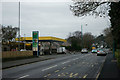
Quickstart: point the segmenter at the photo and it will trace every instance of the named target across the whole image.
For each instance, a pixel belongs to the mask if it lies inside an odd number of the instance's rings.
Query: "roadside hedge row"
[[[2,59],[3,63],[5,61],[17,60],[20,59],[33,57],[33,52],[31,51],[4,51],[6,52],[2,52]]]
[[[120,49],[117,49],[115,53],[115,56],[117,60],[117,63],[120,69]]]

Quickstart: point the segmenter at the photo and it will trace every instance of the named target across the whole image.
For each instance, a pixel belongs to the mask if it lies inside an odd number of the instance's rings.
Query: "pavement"
[[[105,79],[118,80],[120,80],[120,73],[119,69],[117,65],[117,60],[113,58],[113,54],[112,53],[108,53],[110,54],[107,54],[106,61],[104,63],[103,67],[99,76],[98,80]]]
[[[90,78],[96,79],[98,74],[100,71],[101,67],[104,62],[106,58],[105,56],[98,56],[95,54],[90,53],[86,54],[76,53],[78,54],[68,54],[60,56],[59,57],[47,60],[35,62],[33,63],[19,66],[11,67],[12,68],[3,69],[2,72],[3,74],[2,75],[3,79],[15,79],[17,80],[25,78],[36,79],[43,78],[41,79],[48,78],[72,78],[70,79],[75,78],[81,78],[85,79]]]

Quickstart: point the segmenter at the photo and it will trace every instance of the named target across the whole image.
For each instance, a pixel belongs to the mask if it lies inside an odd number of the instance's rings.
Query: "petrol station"
[[[32,45],[33,54],[34,56],[38,56],[42,54],[44,54],[40,52],[43,50],[41,50],[42,46],[46,43],[50,45],[46,47],[49,49],[44,53],[49,54],[52,54],[53,51],[52,46],[54,43],[54,42],[57,43],[61,43],[59,44],[67,42],[65,39],[63,39],[55,37],[48,36],[44,37],[39,37],[39,32],[37,31],[33,31],[32,33],[32,37],[20,37],[20,39],[18,38],[16,38],[16,41],[25,42],[25,45]]]

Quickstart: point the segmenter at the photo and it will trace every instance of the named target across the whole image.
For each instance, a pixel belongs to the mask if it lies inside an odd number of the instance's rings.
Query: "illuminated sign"
[[[33,31],[32,35],[33,37],[32,36],[33,40],[32,39],[33,42],[33,51],[38,51],[38,47],[39,39],[39,32],[37,31]]]

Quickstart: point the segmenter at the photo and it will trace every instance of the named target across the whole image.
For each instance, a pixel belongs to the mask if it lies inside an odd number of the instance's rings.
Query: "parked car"
[[[88,53],[88,50],[85,48],[84,47],[81,51],[81,53]]]
[[[97,56],[101,56],[100,55],[106,56],[108,54],[106,52],[101,49],[97,51]]]
[[[97,53],[97,49],[94,49],[90,52],[94,53]]]

